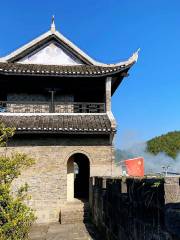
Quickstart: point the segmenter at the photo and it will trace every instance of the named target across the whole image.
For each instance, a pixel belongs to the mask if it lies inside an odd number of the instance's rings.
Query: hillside
[[[173,131],[175,132],[170,132],[161,136],[156,137],[152,139],[147,142],[147,151],[151,153],[156,155],[157,154],[160,152],[164,152],[169,156],[175,159],[180,151],[180,131]]]

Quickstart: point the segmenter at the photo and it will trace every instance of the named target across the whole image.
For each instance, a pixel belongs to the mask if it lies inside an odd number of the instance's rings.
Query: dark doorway
[[[74,198],[87,199],[89,198],[89,183],[90,171],[89,160],[84,154],[78,153],[73,155],[74,163]]]

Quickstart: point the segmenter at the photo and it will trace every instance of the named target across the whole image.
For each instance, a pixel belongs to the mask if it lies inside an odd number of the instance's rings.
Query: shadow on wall
[[[165,223],[168,231],[174,236],[174,239],[180,239],[180,202],[178,203],[170,203],[166,204],[165,209]],[[175,237],[176,235],[178,238]]]
[[[85,225],[85,227],[90,236],[93,240],[100,240],[104,239],[100,233],[100,232],[96,226],[94,226],[96,225],[92,223],[91,218],[89,206],[89,202],[84,201],[84,221],[83,221]]]
[[[65,135],[60,137],[58,134],[53,134],[53,135],[50,133],[44,137],[44,134],[40,134],[35,135],[31,134],[28,134],[28,136],[24,134],[20,135],[16,135],[7,143],[9,147],[26,146],[72,146],[76,145],[77,146],[109,146],[109,140],[108,136],[96,136],[92,135],[87,138],[87,136],[82,134],[80,136],[75,134],[73,136],[71,133],[71,137]]]

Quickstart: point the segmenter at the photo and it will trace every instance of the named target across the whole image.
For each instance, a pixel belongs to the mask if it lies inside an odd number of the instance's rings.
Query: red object
[[[144,174],[144,158],[140,157],[138,158],[137,158],[125,160],[126,170],[127,168],[127,174],[130,176],[142,176],[143,178]]]

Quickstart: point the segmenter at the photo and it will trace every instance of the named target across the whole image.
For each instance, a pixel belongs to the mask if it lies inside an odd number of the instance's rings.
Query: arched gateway
[[[81,199],[88,199],[89,195],[89,187],[90,167],[90,162],[88,158],[85,154],[79,153],[75,153],[69,157],[67,164],[67,201],[72,201],[76,198]]]

